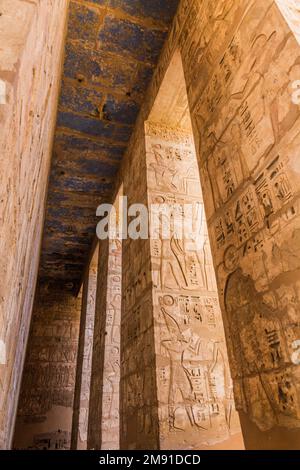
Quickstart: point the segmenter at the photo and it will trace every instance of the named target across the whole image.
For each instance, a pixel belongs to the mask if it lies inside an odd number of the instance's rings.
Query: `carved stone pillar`
[[[87,449],[87,441],[88,421],[91,374],[92,358],[93,338],[95,314],[95,307],[97,283],[98,248],[93,258],[84,282],[83,288],[82,305],[78,351],[76,375],[76,380],[74,400],[72,429],[71,448],[81,450]]]
[[[229,447],[232,436],[240,431],[239,423],[234,405],[232,384],[229,369],[225,339],[203,203],[199,173],[192,135],[148,123],[146,127],[146,141],[148,188],[149,205],[164,204],[168,211],[166,221],[171,230],[167,238],[160,236],[151,240],[152,279],[153,283],[154,319],[160,435],[160,448],[210,448],[223,444],[223,448]],[[190,219],[190,225],[186,227],[180,225],[182,214],[186,225]],[[194,237],[189,232],[190,228],[194,233]]]
[[[120,404],[121,422],[120,431],[121,449],[159,449],[159,428],[157,399],[155,351],[153,313],[150,244],[149,240],[127,238],[123,241],[122,264],[122,304],[121,327],[121,363]],[[128,207],[135,203],[148,205],[147,196],[147,179],[146,158],[144,135],[141,134],[134,147],[130,161],[123,174],[123,187],[124,193],[128,198]]]
[[[192,135],[146,123],[146,148],[134,152],[132,167],[140,179],[140,184],[124,184],[124,193],[129,195],[129,202],[147,202],[150,209],[159,204],[165,226],[171,230],[165,237],[154,229],[155,217],[150,217],[151,240],[127,240],[124,244],[124,299],[122,317],[122,342],[121,401],[122,425],[121,430],[122,448],[198,449],[225,448],[241,445],[239,420],[234,406],[232,384],[229,369],[222,321],[203,205],[199,174]],[[177,222],[185,209],[189,214],[192,228],[198,222],[201,235],[199,244],[185,234],[180,239]],[[129,171],[128,183],[136,178]]]
[[[122,246],[119,240],[100,241],[99,249],[98,282],[97,291],[92,370],[90,400],[88,438],[88,449],[109,450],[119,448],[119,392],[120,370],[120,323],[121,301],[121,270]]]

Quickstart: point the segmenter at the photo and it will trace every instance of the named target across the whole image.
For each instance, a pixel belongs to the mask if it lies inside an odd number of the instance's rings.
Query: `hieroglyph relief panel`
[[[122,241],[122,306],[121,329],[121,367],[120,400],[121,422],[120,433],[122,449],[159,449],[158,435],[159,431],[158,424],[154,338],[153,321],[152,282],[150,256],[150,240],[128,238]],[[135,144],[131,157],[123,176],[123,185],[124,195],[128,195],[128,205],[135,203],[147,205],[147,179],[144,136],[142,132]]]
[[[92,365],[88,427],[88,438],[87,445],[88,449],[99,450],[119,449],[119,393],[120,371],[120,320],[121,300],[122,280],[121,275],[122,245],[119,239],[108,239],[99,243],[99,256],[95,321],[94,328]]]
[[[51,148],[58,95],[61,63],[68,4],[65,0],[45,0],[41,2],[18,1],[1,2],[1,38],[1,43],[5,44],[1,50],[0,72],[2,81],[5,85],[5,94],[0,105],[0,202],[0,218],[2,222],[0,244],[0,270],[1,274],[0,297],[0,340],[2,352],[0,360],[0,449],[10,449],[13,434],[13,430],[29,328],[38,269],[40,245],[47,183],[51,158]]]
[[[44,448],[51,449],[61,441],[64,448],[70,449],[72,419],[79,327],[79,322],[81,307],[81,297],[75,298],[70,295],[65,296],[58,292],[49,295],[46,288],[39,288],[35,302],[34,311],[21,388],[15,432],[14,447],[23,449],[34,448],[41,448],[44,439],[43,434],[47,430],[49,443]]]
[[[78,432],[76,432],[77,445],[77,449],[87,450],[88,419],[89,414],[90,392],[91,373],[92,363],[93,339],[95,316],[96,288],[97,286],[97,267],[90,267],[86,285],[87,292],[84,298],[87,304],[82,306],[82,315],[84,316],[83,331],[80,330],[80,336],[82,333],[84,337],[79,339],[80,343],[82,340],[84,343],[82,350],[82,357],[78,356],[77,365],[77,369],[79,366],[79,361],[81,362],[80,367],[81,374],[80,385],[79,410],[77,411],[79,415],[78,420]]]
[[[276,426],[300,427],[299,385],[300,371],[295,353],[296,341],[300,339],[299,303],[300,299],[300,238],[299,197],[300,170],[299,159],[300,131],[300,107],[292,101],[293,83],[300,78],[300,52],[299,45],[275,3],[268,1],[254,3],[245,11],[220,60],[213,62],[213,70],[194,107],[193,116],[200,137],[199,158],[202,181],[209,183],[202,186],[217,274],[229,343],[230,361],[234,380],[236,404],[263,432]],[[187,83],[194,78],[187,73]]]
[[[119,393],[120,371],[120,332],[121,310],[121,287],[122,281],[121,277],[122,271],[122,245],[120,240],[116,239],[109,242],[109,257],[108,268],[107,291],[107,297],[106,318],[104,327],[105,331],[105,342],[104,359],[103,382],[102,419],[102,449],[106,450],[119,449]]]
[[[151,241],[151,256],[154,306],[154,328],[156,356],[160,438],[161,448],[180,448],[185,441],[193,448],[208,447],[228,439],[231,435],[240,430],[233,399],[232,383],[229,370],[224,334],[205,216],[197,161],[192,136],[176,130],[167,129],[152,123],[146,123],[146,142],[149,208],[154,204],[166,204],[170,209],[167,222],[170,228],[170,237],[165,239],[160,231]],[[197,244],[192,237],[178,237],[176,222],[179,212],[184,213],[185,204],[193,204],[196,211],[190,214],[194,225],[198,222],[197,230],[201,233]]]
[[[201,96],[201,92],[206,85],[214,67],[215,63],[219,59],[237,24],[256,0],[250,0],[246,2],[243,0],[207,0],[203,1],[195,0],[188,0],[186,8],[188,12],[179,39],[184,65],[189,78],[187,85],[189,90],[189,98],[192,103],[196,97]],[[269,0],[265,1],[259,4],[267,3]]]

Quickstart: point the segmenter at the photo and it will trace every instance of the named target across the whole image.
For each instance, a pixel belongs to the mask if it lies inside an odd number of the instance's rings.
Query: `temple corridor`
[[[55,450],[300,450],[300,0],[0,0],[0,216],[2,223],[0,247],[0,449]]]

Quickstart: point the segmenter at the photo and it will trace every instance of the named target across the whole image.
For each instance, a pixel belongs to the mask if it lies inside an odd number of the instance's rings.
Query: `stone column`
[[[234,406],[232,385],[229,368],[221,313],[208,235],[198,168],[192,134],[158,125],[146,123],[146,151],[149,207],[158,204],[166,207],[165,221],[170,230],[169,234],[153,233],[153,219],[150,224],[153,291],[153,306],[157,377],[160,438],[160,447],[166,449],[195,448],[211,448],[219,446],[225,449],[232,445],[233,436],[240,432],[239,422]],[[183,220],[186,225],[190,222],[189,226],[180,225]]]
[[[223,326],[207,230],[198,168],[192,135],[187,133],[151,123],[146,123],[145,147],[134,152],[132,167],[140,180],[139,184],[124,185],[124,194],[129,194],[129,202],[146,202],[149,208],[159,205],[166,228],[171,229],[164,239],[161,232],[155,232],[155,218],[150,217],[150,227],[151,240],[126,240],[123,253],[124,298],[122,316],[122,344],[121,401],[122,425],[121,430],[122,448],[173,449],[202,449],[241,447],[239,420],[234,406],[232,385],[228,363]],[[202,233],[198,244],[189,236],[180,237],[177,222],[184,211],[188,212],[192,225]],[[134,178],[129,168],[128,182]]]
[[[98,283],[97,290],[92,369],[89,416],[88,437],[88,448],[110,450],[119,448],[119,391],[120,369],[120,323],[121,301],[121,272],[122,246],[120,240],[106,240],[100,242],[99,248]]]
[[[97,248],[85,279],[83,287],[82,306],[80,325],[76,378],[73,413],[71,448],[81,450],[87,449],[87,439],[88,423],[89,405],[91,374],[92,358],[93,338],[95,314],[95,307],[97,283],[98,253],[98,248]]]
[[[122,269],[122,304],[121,327],[121,365],[120,402],[121,424],[120,429],[121,449],[159,449],[159,429],[157,399],[153,312],[151,263],[150,244],[149,240],[126,238],[123,242]],[[148,206],[147,189],[147,178],[145,140],[142,131],[134,145],[130,160],[123,174],[123,190],[128,199],[128,206],[138,203]]]

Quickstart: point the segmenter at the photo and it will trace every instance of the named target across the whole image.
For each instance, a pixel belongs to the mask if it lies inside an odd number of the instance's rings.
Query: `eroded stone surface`
[[[0,217],[1,221],[0,262],[1,281],[0,292],[0,339],[5,345],[5,361],[0,363],[0,448],[7,448],[11,443],[22,369],[34,295],[39,259],[39,250],[42,228],[45,198],[50,161],[51,148],[57,103],[61,60],[67,5],[65,0],[26,1],[22,0],[0,1],[1,18],[0,37],[1,48],[0,63],[1,96],[0,101]]]

